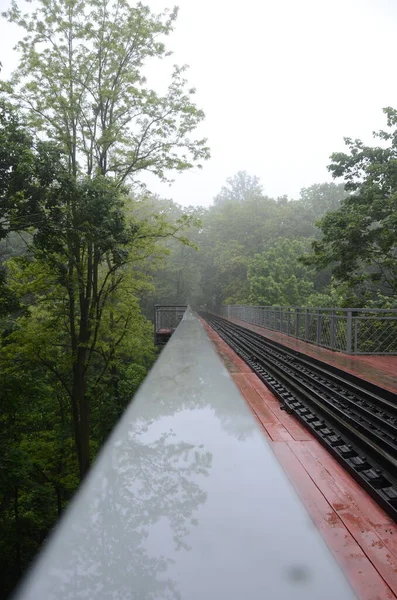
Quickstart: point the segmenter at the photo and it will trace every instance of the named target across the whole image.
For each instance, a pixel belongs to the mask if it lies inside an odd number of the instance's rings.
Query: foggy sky
[[[326,169],[330,153],[344,149],[343,136],[359,137],[370,143],[372,131],[386,127],[382,108],[389,105],[397,107],[397,80],[395,76],[395,42],[397,31],[397,2],[392,0],[247,0],[240,2],[226,0],[179,0],[180,12],[175,31],[167,43],[174,52],[172,63],[190,64],[189,83],[197,88],[196,102],[206,112],[206,118],[197,135],[208,137],[212,156],[202,171],[196,170],[178,176],[172,188],[151,179],[147,181],[152,190],[183,205],[196,204],[208,205],[229,176],[242,169],[260,177],[265,191],[270,196],[288,195],[297,198],[300,188],[332,179]],[[6,75],[16,66],[17,57],[12,50],[18,29],[1,20],[0,57]],[[157,12],[174,4],[166,0],[149,0],[148,4]],[[151,70],[151,80],[164,78],[164,68],[161,64]],[[1,10],[8,8],[9,0],[0,0]]]

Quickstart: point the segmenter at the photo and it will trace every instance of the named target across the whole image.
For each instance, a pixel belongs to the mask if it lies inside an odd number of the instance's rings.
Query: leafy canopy
[[[24,15],[14,0],[10,9],[3,15],[26,31],[25,36],[17,45],[20,56],[19,67],[8,84],[3,86],[29,115],[31,124],[47,138],[59,142],[69,161],[71,173],[83,172],[90,176],[94,174],[112,175],[120,184],[144,170],[153,172],[162,179],[167,180],[170,172],[188,169],[209,157],[205,139],[194,140],[190,135],[205,116],[193,102],[194,88],[188,88],[184,75],[186,67],[174,66],[166,92],[161,94],[148,85],[143,69],[153,60],[162,60],[169,55],[163,39],[171,33],[177,14],[177,8],[155,16],[142,2],[132,7],[127,0],[39,0],[37,9]]]
[[[319,224],[324,237],[313,244],[315,256],[313,261],[319,268],[332,264],[334,276],[340,281],[345,283],[361,297],[363,303],[378,295],[393,296],[397,291],[397,110],[390,108],[383,109],[387,117],[388,130],[374,133],[374,137],[382,142],[379,146],[367,146],[360,140],[344,139],[350,152],[344,153],[333,153],[329,169],[335,177],[344,177],[345,189],[351,194],[342,202],[339,210],[326,214]]]

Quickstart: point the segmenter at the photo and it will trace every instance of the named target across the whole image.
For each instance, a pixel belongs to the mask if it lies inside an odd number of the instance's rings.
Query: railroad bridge
[[[397,315],[391,311],[376,312],[260,307],[222,307],[216,311],[195,313],[185,306],[160,306],[155,307],[155,340],[162,348],[159,358],[101,452],[93,468],[18,593],[20,600],[82,598],[205,599],[340,600],[383,600],[397,598],[397,372],[396,339]]]

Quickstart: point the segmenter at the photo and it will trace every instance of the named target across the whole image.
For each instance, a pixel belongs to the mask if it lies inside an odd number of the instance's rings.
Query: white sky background
[[[150,179],[150,189],[183,205],[209,205],[228,177],[242,169],[261,178],[265,193],[274,197],[285,194],[296,199],[301,188],[332,179],[326,169],[332,152],[344,149],[343,136],[359,137],[370,143],[372,131],[386,127],[382,108],[390,105],[397,108],[396,46],[397,32],[397,0],[244,0],[179,0],[180,13],[174,34],[168,39],[168,47],[174,51],[172,63],[190,64],[189,83],[197,88],[196,102],[206,112],[206,118],[197,135],[209,137],[212,158],[204,164],[204,168],[179,175],[172,187]],[[6,76],[17,64],[17,55],[12,50],[18,35],[18,29],[1,20],[0,56]],[[156,13],[176,3],[168,0],[146,0]],[[150,70],[151,79],[164,80],[164,64]],[[9,0],[0,0],[1,10],[8,8]]]

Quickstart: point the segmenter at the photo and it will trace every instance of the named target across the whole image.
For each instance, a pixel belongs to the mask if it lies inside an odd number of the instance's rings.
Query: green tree
[[[307,298],[315,292],[314,284],[315,276],[314,269],[301,264],[298,259],[310,246],[310,240],[292,240],[280,239],[273,247],[259,255],[257,255],[250,261],[248,271],[248,279],[250,287],[250,301],[254,304],[269,306],[275,305],[290,306],[300,306],[305,305]]]
[[[113,176],[119,185],[142,170],[149,170],[165,180],[170,172],[187,170],[209,156],[205,140],[194,140],[189,137],[205,115],[192,101],[195,90],[187,87],[183,74],[186,67],[174,67],[167,93],[162,96],[148,86],[143,70],[148,61],[164,59],[168,54],[163,38],[171,33],[177,14],[176,10],[159,15],[152,14],[149,8],[139,3],[133,7],[125,0],[39,0],[37,10],[23,15],[15,2],[5,16],[26,31],[26,36],[17,46],[20,56],[19,67],[6,89],[27,113],[33,126],[60,144],[68,159],[70,174],[84,173],[90,177],[97,174]]]
[[[18,331],[28,332],[37,352],[41,351],[40,360],[57,378],[70,398],[76,446],[81,476],[85,474],[90,462],[90,426],[91,398],[95,395],[92,388],[99,386],[108,369],[117,369],[117,349],[122,345],[138,315],[132,302],[135,294],[130,294],[130,303],[123,301],[125,286],[138,292],[142,283],[137,266],[146,257],[155,253],[156,240],[168,236],[178,237],[178,232],[184,229],[188,221],[182,218],[172,226],[161,216],[137,220],[129,200],[130,215],[126,210],[125,199],[113,182],[101,177],[74,183],[66,173],[66,180],[60,180],[60,185],[48,188],[38,207],[40,213],[29,254],[14,260],[20,271],[13,277],[15,294],[24,301],[29,310],[28,316],[21,318],[15,325]],[[43,331],[53,330],[54,337],[42,337],[42,321],[47,324]],[[19,340],[18,346],[24,346],[26,341]]]
[[[20,66],[10,81],[1,84],[4,100],[0,107],[0,238],[3,270],[0,276],[2,343],[0,350],[1,393],[0,412],[0,520],[3,535],[0,544],[0,571],[3,587],[9,591],[32,557],[87,470],[90,461],[138,387],[155,358],[151,325],[140,312],[140,299],[150,285],[150,271],[165,254],[163,239],[189,243],[182,232],[196,221],[196,216],[158,209],[144,198],[136,198],[128,185],[136,182],[140,172],[150,171],[164,180],[208,158],[206,143],[191,136],[204,114],[193,103],[194,90],[186,87],[183,68],[174,67],[167,91],[162,95],[149,87],[144,76],[146,63],[168,56],[163,39],[172,31],[177,11],[154,15],[142,3],[132,8],[126,0],[39,0],[34,11],[23,16],[15,2],[6,16],[25,30],[26,36],[19,45]]]
[[[9,343],[2,348],[0,356],[1,386],[0,417],[0,526],[1,530],[0,553],[1,596],[9,592],[32,558],[74,491],[78,482],[78,471],[73,439],[71,432],[72,428],[69,408],[62,387],[43,365],[27,356],[29,348]],[[30,339],[30,349],[34,346]]]
[[[74,423],[71,409],[73,372],[73,360],[68,333],[69,315],[68,294],[51,265],[29,254],[14,258],[8,264],[9,280],[12,290],[21,301],[22,310],[8,318],[8,327],[0,354],[0,369],[2,376],[0,411],[1,435],[0,519],[3,536],[0,546],[0,572],[5,574],[4,585],[11,585],[23,571],[76,487],[79,479],[79,471],[74,441]],[[152,341],[152,327],[140,313],[138,296],[140,288],[147,283],[137,272],[125,269],[123,281],[118,285],[117,294],[104,306],[95,349],[87,364],[87,389],[86,396],[90,406],[90,443],[91,455],[95,453],[128,403],[153,362],[155,351]]]
[[[236,176],[230,178],[203,217],[203,228],[200,237],[200,248],[199,259],[201,264],[203,303],[243,303],[264,298],[264,292],[252,281],[254,265],[260,266],[260,258],[256,259],[256,255],[267,256],[267,252],[276,252],[279,267],[284,271],[287,278],[296,273],[296,286],[290,281],[290,293],[282,287],[280,275],[273,281],[274,293],[268,296],[267,303],[297,302],[329,304],[336,297],[330,293],[331,277],[331,267],[322,268],[315,273],[311,268],[309,280],[313,285],[311,294],[308,286],[307,271],[302,276],[302,268],[293,249],[310,247],[305,241],[322,237],[315,221],[340,205],[341,200],[349,195],[343,184],[326,183],[318,184],[302,189],[299,200],[290,200],[286,195],[273,199],[264,195],[258,178],[239,171]],[[284,257],[274,249],[281,248],[283,239],[288,250]],[[292,259],[292,269],[287,263]],[[266,285],[270,290],[270,280]],[[299,281],[301,274],[304,281]]]
[[[96,353],[102,319],[108,305],[115,301],[117,290],[124,280],[126,270],[141,252],[147,254],[154,238],[176,235],[188,222],[183,218],[175,225],[168,225],[165,218],[138,220],[125,209],[126,183],[140,172],[148,169],[164,180],[173,171],[183,171],[209,156],[204,140],[191,140],[190,135],[204,116],[191,100],[195,89],[187,89],[183,76],[184,68],[174,68],[166,95],[161,96],[147,86],[142,69],[148,60],[164,58],[168,53],[162,38],[171,33],[177,10],[157,16],[141,3],[132,8],[126,0],[40,0],[37,10],[23,16],[15,2],[6,14],[8,19],[24,28],[27,36],[17,45],[21,55],[20,67],[5,89],[24,111],[31,126],[56,144],[61,157],[51,157],[47,188],[38,201],[33,242],[32,255],[53,271],[56,281],[66,294],[68,345],[66,364],[72,360],[72,377],[70,385],[60,377],[60,381],[70,393],[76,444],[81,477],[86,473],[90,460],[90,418],[89,373]]]
[[[252,178],[255,183],[251,186],[237,186],[241,183],[239,174],[234,178],[230,178],[229,186],[235,185],[235,198],[228,198],[226,191],[220,194],[225,201],[216,201],[203,217],[203,229],[199,242],[202,268],[202,277],[203,301],[209,303],[216,302],[221,303],[227,300],[235,302],[244,300],[248,296],[247,273],[247,259],[258,252],[262,252],[270,242],[272,236],[276,237],[274,224],[278,210],[276,201],[261,194],[257,178]],[[249,188],[249,192],[244,192],[245,188]]]
[[[332,183],[313,184],[313,185],[307,188],[303,188],[300,193],[300,202],[311,214],[314,221],[318,220],[328,212],[337,210],[339,208],[340,204],[349,194],[346,192],[344,184],[337,184],[332,182]]]
[[[32,138],[22,125],[15,109],[3,99],[0,99],[0,205],[1,209],[0,224],[0,316],[4,316],[10,311],[16,308],[16,300],[7,285],[4,261],[14,253],[23,252],[24,240],[21,236],[21,231],[26,228],[27,212],[31,214],[30,223],[35,211],[35,206],[39,190],[37,185],[38,157],[34,152]]]
[[[184,215],[190,218],[190,227],[184,232],[185,244],[181,245],[175,238],[168,238],[162,243],[167,257],[155,269],[153,273],[153,289],[147,295],[145,302],[145,314],[152,316],[155,303],[188,303],[194,305],[201,302],[202,293],[201,286],[201,255],[199,249],[203,232],[202,225],[202,218],[207,211],[201,207],[191,207],[183,208],[170,200],[166,201],[155,198],[157,211],[162,205],[169,219],[177,220]]]
[[[221,191],[214,199],[214,204],[219,206],[231,201],[232,202],[244,202],[251,199],[263,196],[263,189],[258,177],[249,175],[246,171],[239,171],[235,176],[227,178],[226,185],[222,187]]]
[[[311,262],[321,268],[331,264],[334,277],[339,281],[347,285],[356,302],[361,304],[377,298],[382,303],[382,297],[394,297],[397,290],[397,111],[391,108],[386,108],[388,131],[381,131],[373,135],[382,141],[382,146],[367,146],[362,141],[346,138],[345,142],[349,149],[349,153],[333,153],[329,169],[335,177],[343,177],[345,181],[345,190],[351,194],[341,203],[340,209],[327,214],[319,223],[323,236],[321,240],[314,242],[314,257],[309,257],[306,262]]]

